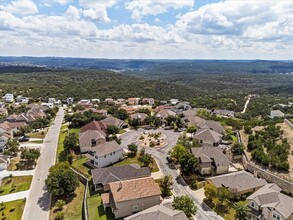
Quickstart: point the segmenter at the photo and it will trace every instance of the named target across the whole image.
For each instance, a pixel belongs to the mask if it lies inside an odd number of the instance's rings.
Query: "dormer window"
[[[251,201],[251,207],[255,207],[255,205],[254,201]]]
[[[273,213],[273,218],[277,220],[280,220],[281,218],[281,217],[278,213],[274,212]]]
[[[96,141],[97,140],[93,139],[91,141],[91,146],[96,146]]]

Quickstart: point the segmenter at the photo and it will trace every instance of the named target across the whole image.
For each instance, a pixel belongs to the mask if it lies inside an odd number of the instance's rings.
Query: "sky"
[[[78,57],[132,59],[268,59],[293,60],[293,0],[141,0],[0,0],[0,56],[45,56]]]

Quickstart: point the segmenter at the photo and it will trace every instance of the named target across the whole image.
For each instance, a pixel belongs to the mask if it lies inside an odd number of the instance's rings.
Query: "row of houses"
[[[224,187],[228,189],[234,196],[238,196],[250,194],[246,199],[250,212],[250,219],[255,220],[293,220],[293,198],[286,195],[281,192],[281,188],[276,184],[272,183],[267,183],[267,181],[263,179],[255,177],[254,175],[245,171],[240,171],[236,172],[214,177],[208,178],[206,179],[207,183],[214,185],[217,188]]]

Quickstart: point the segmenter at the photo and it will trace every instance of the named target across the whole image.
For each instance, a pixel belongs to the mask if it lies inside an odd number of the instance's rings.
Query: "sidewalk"
[[[23,191],[19,192],[6,195],[2,196],[0,196],[0,203],[3,202],[8,202],[16,200],[21,199],[27,198],[29,193],[29,190],[25,190],[27,191]]]
[[[1,179],[8,176],[12,174],[14,176],[23,176],[32,175],[32,177],[35,173],[35,169],[33,170],[17,171],[9,171],[5,170],[0,172],[0,179]]]

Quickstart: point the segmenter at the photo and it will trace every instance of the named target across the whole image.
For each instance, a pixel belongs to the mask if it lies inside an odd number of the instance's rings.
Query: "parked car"
[[[172,159],[171,156],[167,156],[166,159],[168,163],[174,162],[173,161]]]
[[[169,168],[172,169],[176,169],[176,165],[172,162],[170,163],[168,163]]]
[[[30,140],[28,137],[24,136],[19,138],[19,142],[26,142]]]

